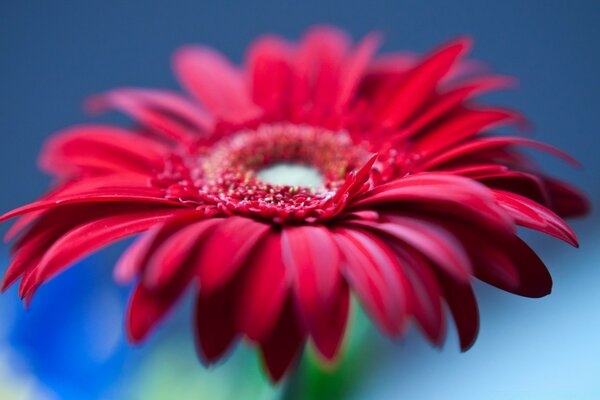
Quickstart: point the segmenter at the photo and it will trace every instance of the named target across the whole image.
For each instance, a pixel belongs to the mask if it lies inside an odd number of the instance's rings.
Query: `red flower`
[[[483,135],[496,126],[523,123],[523,118],[513,110],[473,103],[473,96],[513,84],[510,78],[483,73],[478,64],[462,60],[471,42],[462,37],[420,58],[399,53],[373,58],[380,38],[371,34],[355,46],[337,29],[323,27],[310,30],[297,45],[275,36],[265,36],[251,45],[243,69],[233,65],[218,53],[205,47],[186,47],[175,53],[174,70],[191,97],[160,90],[116,89],[90,100],[90,110],[117,109],[131,116],[138,125],[130,129],[104,125],[78,125],[52,136],[41,154],[41,167],[58,178],[58,185],[42,199],[3,215],[2,220],[22,216],[7,235],[15,238],[14,257],[2,283],[4,289],[21,278],[19,293],[28,303],[39,286],[77,260],[114,241],[145,231],[119,260],[114,274],[119,281],[138,280],[126,316],[130,340],[141,341],[189,286],[198,287],[195,319],[199,351],[205,362],[215,362],[241,337],[259,346],[272,380],[279,381],[310,339],[324,360],[334,360],[345,332],[352,291],[379,329],[393,337],[401,336],[412,318],[431,342],[439,346],[445,338],[444,302],[455,320],[463,350],[471,346],[478,331],[478,312],[470,281],[474,277],[518,295],[537,297],[550,293],[552,280],[542,261],[516,234],[516,226],[528,227],[577,245],[575,235],[560,217],[580,215],[588,210],[585,197],[568,185],[543,175],[515,146],[535,147],[572,161],[569,157],[549,146],[524,138]],[[302,165],[318,177],[316,186],[279,185],[268,177],[279,163]]]

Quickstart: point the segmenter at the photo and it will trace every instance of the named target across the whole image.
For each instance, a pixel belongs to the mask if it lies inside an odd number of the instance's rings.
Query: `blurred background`
[[[72,124],[90,120],[81,112],[81,102],[88,96],[116,86],[178,88],[168,65],[173,49],[185,43],[201,42],[217,48],[239,62],[249,41],[264,32],[276,32],[294,40],[312,23],[333,23],[346,29],[356,38],[376,28],[386,34],[383,51],[404,49],[422,52],[452,37],[466,33],[477,40],[473,56],[490,64],[495,71],[517,77],[521,83],[519,89],[487,96],[488,101],[517,108],[527,115],[535,125],[535,137],[572,153],[585,167],[577,171],[546,157],[537,158],[550,172],[580,186],[597,205],[600,195],[600,2],[595,0],[570,2],[559,0],[481,2],[477,0],[315,1],[179,1],[161,2],[136,0],[75,2],[54,0],[50,2],[0,1],[0,212],[33,200],[45,190],[50,180],[36,169],[36,155],[48,134]],[[478,341],[468,353],[461,354],[452,328],[444,350],[432,349],[414,330],[399,344],[380,337],[359,314],[354,320],[347,358],[338,372],[319,371],[307,354],[295,381],[273,388],[266,383],[253,352],[242,346],[226,364],[206,369],[195,358],[188,305],[180,308],[142,348],[126,345],[121,319],[129,288],[118,287],[111,280],[112,265],[125,244],[119,244],[89,258],[40,290],[29,311],[24,310],[14,289],[0,297],[0,399],[275,399],[279,398],[424,399],[600,399],[600,219],[595,211],[588,219],[572,222],[582,246],[577,250],[550,238],[525,234],[554,274],[553,295],[537,300],[520,298],[477,284],[482,325]],[[8,265],[6,245],[0,249],[0,272]],[[123,123],[127,120],[111,114],[101,120]]]

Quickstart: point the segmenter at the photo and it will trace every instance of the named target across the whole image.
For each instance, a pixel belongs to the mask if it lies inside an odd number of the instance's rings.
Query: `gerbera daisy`
[[[412,320],[435,346],[445,340],[445,302],[455,322],[463,351],[471,346],[478,331],[478,311],[471,285],[473,277],[522,296],[538,297],[550,293],[552,281],[544,264],[516,234],[516,226],[528,227],[577,245],[575,235],[562,218],[586,213],[587,199],[571,186],[544,175],[516,146],[534,147],[573,161],[567,155],[549,146],[525,138],[485,135],[495,126],[525,122],[516,111],[475,103],[472,98],[486,91],[512,86],[512,79],[483,72],[479,64],[463,59],[471,44],[468,38],[458,38],[423,56],[392,54],[375,57],[380,37],[372,33],[354,46],[343,32],[331,27],[312,28],[297,44],[273,35],[254,41],[241,68],[213,50],[196,45],[177,50],[172,64],[187,96],[163,90],[116,89],[91,99],[86,105],[93,111],[116,109],[132,116],[136,126],[85,125],[72,127],[51,137],[41,153],[41,167],[58,179],[55,188],[39,200],[3,215],[2,220],[21,216],[7,236],[15,239],[12,262],[4,277],[3,290],[20,278],[19,295],[28,303],[38,287],[82,257],[120,239],[143,232],[117,263],[114,275],[119,282],[136,282],[125,319],[130,341],[141,342],[187,289],[196,290],[195,327],[200,356],[207,364],[217,361],[242,337],[259,348],[271,378],[276,382],[287,372],[309,340],[323,359],[330,362],[338,354],[346,329],[352,293],[376,325],[386,335],[399,338]]]

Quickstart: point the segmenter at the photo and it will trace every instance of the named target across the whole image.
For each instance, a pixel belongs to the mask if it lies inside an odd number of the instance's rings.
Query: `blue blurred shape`
[[[83,261],[40,289],[28,311],[17,300],[16,288],[12,289],[0,299],[14,316],[12,327],[7,335],[10,346],[21,355],[30,370],[40,382],[62,399],[90,399],[102,397],[125,375],[123,365],[128,350],[122,330],[123,308],[125,293],[112,282],[106,268],[101,268],[95,256]],[[5,310],[1,319],[9,315]]]

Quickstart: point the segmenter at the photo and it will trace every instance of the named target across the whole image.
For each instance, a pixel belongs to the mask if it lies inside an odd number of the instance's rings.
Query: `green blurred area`
[[[311,344],[308,345],[297,368],[282,382],[275,386],[270,383],[263,369],[261,360],[256,350],[244,343],[240,344],[231,354],[229,358],[215,366],[206,367],[201,364],[191,344],[184,338],[170,337],[158,345],[155,351],[146,356],[134,377],[133,381],[118,389],[120,397],[137,400],[165,400],[169,399],[188,400],[196,399],[227,400],[249,399],[264,400],[281,400],[344,399],[352,389],[353,382],[357,382],[360,369],[368,364],[369,353],[363,339],[372,332],[363,312],[354,304],[352,316],[349,324],[349,328],[338,360],[332,365],[325,364],[316,353]]]

